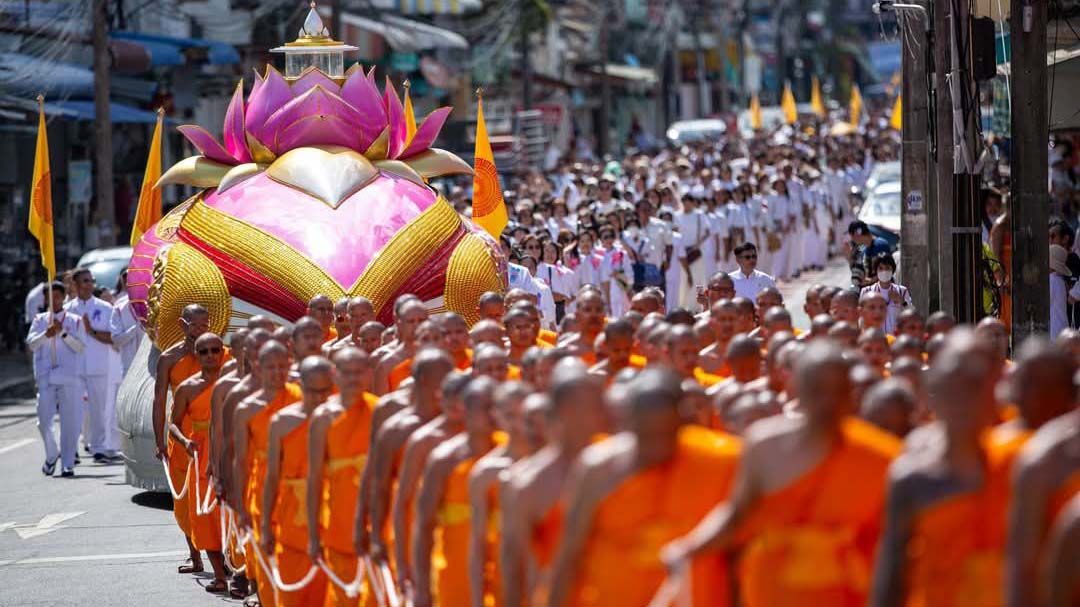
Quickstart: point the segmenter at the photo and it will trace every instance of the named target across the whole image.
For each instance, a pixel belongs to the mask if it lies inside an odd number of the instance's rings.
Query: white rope
[[[235,527],[230,518],[233,514],[231,510],[228,510],[228,506],[223,504],[219,511],[219,516],[221,532],[224,560],[227,567],[236,575],[245,573],[246,567],[246,563],[242,566],[238,567],[230,561],[229,550],[231,540],[235,538]],[[242,550],[244,545],[238,541],[237,546]]]
[[[347,597],[351,599],[358,596],[361,588],[363,576],[363,571],[358,564],[356,576],[353,581],[347,583],[342,580],[325,561],[321,555],[316,558],[315,563],[326,575],[329,580],[344,591]]]
[[[378,572],[381,578],[380,581],[384,588],[388,607],[402,607],[402,601],[397,589],[391,572],[388,564],[385,560],[379,563]]]
[[[376,600],[378,607],[386,607],[386,600],[385,591],[383,587],[381,578],[377,576],[371,560],[369,556],[365,555],[361,557],[361,562],[371,584]]]
[[[652,600],[648,603],[648,607],[691,607],[693,602],[691,577],[689,563],[668,576],[658,589]]]
[[[252,544],[258,561],[263,570],[274,586],[276,592],[296,592],[301,590],[311,583],[319,569],[316,565],[312,565],[307,572],[299,581],[292,583],[287,583],[282,580],[275,556],[264,557],[259,546]]]
[[[207,484],[207,490],[206,494],[202,500],[199,499],[199,478],[201,467],[199,466],[198,451],[195,452],[196,500],[196,515],[201,516],[208,516],[218,504],[216,493],[209,481]]]
[[[180,500],[184,498],[188,491],[188,474],[191,469],[192,461],[189,459],[187,468],[185,472],[183,489],[179,492],[176,491],[171,475],[167,456],[161,459],[161,461],[164,469],[168,487],[174,500]]]

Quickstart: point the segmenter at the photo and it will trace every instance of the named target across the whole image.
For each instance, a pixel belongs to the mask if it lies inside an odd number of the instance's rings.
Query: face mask
[[[877,273],[878,280],[883,283],[890,282],[893,276],[893,272],[890,270],[882,270]]]

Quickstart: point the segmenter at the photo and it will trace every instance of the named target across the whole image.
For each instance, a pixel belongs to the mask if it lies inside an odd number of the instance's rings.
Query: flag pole
[[[45,283],[44,293],[47,303],[49,315],[49,324],[51,325],[54,320],[55,311],[53,306],[52,289],[52,279],[49,275],[48,269],[46,268],[47,279]],[[36,98],[39,108],[39,115],[43,117],[44,115],[44,95],[40,92]]]

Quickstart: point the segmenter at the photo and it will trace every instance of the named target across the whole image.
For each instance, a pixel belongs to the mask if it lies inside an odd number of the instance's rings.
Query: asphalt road
[[[0,607],[87,605],[138,606],[161,604],[193,606],[239,603],[203,592],[211,576],[177,575],[176,568],[186,557],[186,547],[172,517],[171,500],[166,494],[145,492],[124,484],[123,465],[95,465],[86,456],[74,479],[46,478],[39,472],[44,455],[37,430],[32,388],[25,380],[30,369],[5,363],[6,376],[0,379],[0,509]],[[812,284],[845,285],[849,278],[848,269],[843,260],[834,260],[824,271],[807,273],[796,280],[779,285],[797,327],[808,328],[809,321],[802,309],[805,289]]]

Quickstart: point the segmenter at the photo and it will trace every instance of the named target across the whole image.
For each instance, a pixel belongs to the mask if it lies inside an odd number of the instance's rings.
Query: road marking
[[[29,438],[25,439],[22,439],[4,447],[0,447],[0,454],[6,453],[30,444],[36,441],[34,440],[36,439]]]
[[[31,558],[0,561],[0,566],[30,565],[45,564],[53,564],[74,562],[125,560],[133,560],[157,558],[187,556],[190,552],[185,551],[172,551],[141,553],[131,553],[109,554]]]
[[[23,540],[29,539],[47,534],[60,529],[66,528],[68,525],[61,525],[63,522],[85,514],[85,512],[75,512],[53,513],[43,517],[35,524],[19,524],[12,522],[7,522],[0,525],[0,531],[12,528],[18,535]]]

